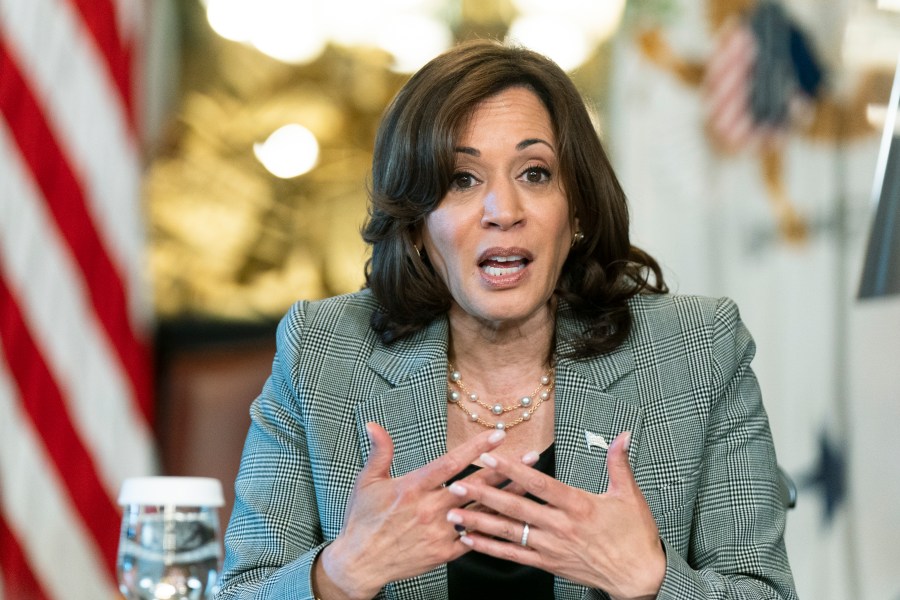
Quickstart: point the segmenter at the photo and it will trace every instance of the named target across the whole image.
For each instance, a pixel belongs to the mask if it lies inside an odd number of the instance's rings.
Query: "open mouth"
[[[485,274],[492,277],[501,277],[515,274],[525,269],[530,260],[521,255],[511,255],[507,256],[488,256],[478,264]]]

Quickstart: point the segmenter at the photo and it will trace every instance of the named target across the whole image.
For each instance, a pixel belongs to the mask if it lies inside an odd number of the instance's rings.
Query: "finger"
[[[503,489],[499,489],[476,482],[464,484],[455,481],[448,489],[451,493],[459,497],[473,502],[516,521],[522,521],[545,525],[554,521],[557,509],[534,501]],[[466,521],[468,511],[463,507],[452,508],[449,512],[447,517],[451,522]],[[485,512],[480,509],[479,513]]]
[[[468,509],[464,511],[452,511],[447,515],[447,520],[458,525],[458,529],[468,534],[474,532],[512,542],[518,543],[527,538],[524,534],[524,521],[514,520],[494,512],[475,511]],[[534,541],[533,533],[538,529],[531,525],[527,540]]]
[[[512,480],[520,489],[550,504],[562,507],[566,506],[568,487],[556,480],[554,478],[524,464],[520,461],[514,461],[495,454],[485,453],[480,458],[483,463]]]
[[[464,486],[466,481],[473,482],[480,482],[506,491],[523,497],[527,493],[521,486],[493,469],[488,467],[480,469],[464,478],[459,480]],[[528,466],[532,466],[538,462],[540,455],[535,452],[529,452],[521,459],[523,464]],[[473,500],[469,500],[461,499],[458,504],[458,508],[463,508],[474,509],[480,506]],[[490,510],[485,507],[480,507],[481,510]]]
[[[490,469],[481,469],[462,478],[455,481],[463,485],[472,484],[479,484],[501,489],[511,489],[515,484],[510,479],[499,473]]]
[[[474,484],[485,485],[517,495],[524,496],[525,492],[516,484],[509,479],[504,479],[498,482],[502,476],[496,473],[488,474],[479,472],[460,480],[462,486],[466,486]],[[481,505],[476,501],[454,493],[451,497],[455,496],[457,499],[454,505],[458,508],[473,510],[479,510],[487,512],[493,512],[493,510]],[[454,491],[458,488],[453,488]]]
[[[608,449],[607,458],[607,469],[609,476],[609,480],[608,493],[616,494],[626,490],[631,491],[637,486],[628,460],[628,449],[630,445],[631,437],[631,432],[626,431],[619,434],[614,440]]]
[[[360,473],[358,479],[358,485],[363,485],[368,482],[379,479],[389,478],[394,449],[392,440],[387,431],[376,422],[367,422],[365,427],[372,448],[367,461]]]
[[[505,437],[505,432],[498,430],[493,431],[486,431],[469,440],[415,472],[418,483],[423,489],[430,489],[443,484],[475,461],[481,454],[491,451],[500,445]]]
[[[460,542],[466,546],[478,552],[520,564],[540,568],[544,568],[541,555],[528,547],[524,547],[515,541],[511,542],[498,540],[489,535],[484,535],[477,532],[471,532],[460,536]]]
[[[507,484],[502,486],[495,486],[503,489],[508,492],[521,496],[524,496],[527,492],[521,485],[515,482],[510,479],[506,479]],[[536,452],[529,452],[521,458],[521,463],[532,468],[538,461],[541,456]]]
[[[463,482],[469,480],[482,482],[488,485],[509,491],[520,490],[514,493],[524,494],[524,490],[504,475],[489,467],[479,469],[465,478],[461,479]],[[529,466],[533,466],[539,459],[539,455],[535,452],[529,452],[521,459],[523,464]]]

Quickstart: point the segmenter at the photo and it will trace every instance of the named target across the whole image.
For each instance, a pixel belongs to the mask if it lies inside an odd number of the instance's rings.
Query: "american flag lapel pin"
[[[586,441],[589,452],[593,447],[597,447],[604,450],[608,449],[609,445],[605,439],[602,435],[591,432],[592,431],[585,430]]]

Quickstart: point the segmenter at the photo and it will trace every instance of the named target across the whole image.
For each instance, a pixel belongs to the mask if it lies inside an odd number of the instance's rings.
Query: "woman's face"
[[[550,318],[548,303],[555,288],[572,239],[567,198],[560,179],[556,141],[548,112],[535,93],[523,87],[513,87],[487,99],[478,105],[464,126],[455,148],[456,164],[450,188],[435,210],[427,216],[422,236],[428,258],[449,289],[453,299],[451,317],[471,317],[482,323],[498,326]]]

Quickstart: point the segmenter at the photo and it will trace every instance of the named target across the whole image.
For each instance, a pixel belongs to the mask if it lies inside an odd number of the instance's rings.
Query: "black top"
[[[527,598],[531,600],[553,599],[553,577],[550,573],[531,567],[472,551],[447,564],[449,595],[449,599],[512,598]],[[551,444],[541,455],[534,468],[552,477],[555,473],[555,446]],[[480,468],[474,465],[470,466],[447,483],[464,478]],[[531,499],[541,502],[540,500],[528,495]]]

